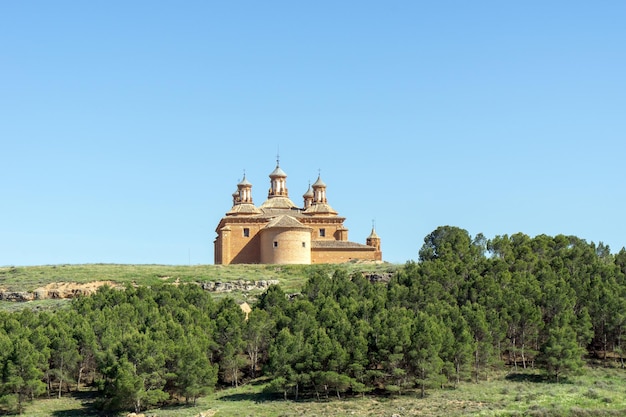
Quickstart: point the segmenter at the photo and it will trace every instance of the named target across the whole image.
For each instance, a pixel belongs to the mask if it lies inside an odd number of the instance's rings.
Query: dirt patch
[[[33,291],[34,299],[57,299],[72,298],[83,295],[90,295],[97,291],[101,286],[107,285],[113,287],[117,287],[116,283],[109,281],[93,281],[95,282],[84,283],[62,282],[51,283],[43,287],[41,287]]]

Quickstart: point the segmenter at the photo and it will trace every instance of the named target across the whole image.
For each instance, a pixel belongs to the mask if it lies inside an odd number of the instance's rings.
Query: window
[[[248,228],[243,228],[243,236],[245,237],[249,237],[250,235],[250,229]]]
[[[319,235],[320,237],[324,237],[326,236],[325,231],[325,229],[324,228],[320,228],[319,231]]]
[[[302,247],[305,248],[306,248],[306,242],[302,242]]]
[[[275,241],[274,240],[273,245],[275,248],[278,247],[278,243],[279,242]]]

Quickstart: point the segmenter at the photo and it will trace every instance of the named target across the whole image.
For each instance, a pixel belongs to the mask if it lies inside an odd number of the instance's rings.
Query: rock
[[[40,289],[33,291],[34,300],[40,300],[47,299],[48,297],[48,292],[44,290]]]
[[[393,273],[363,273],[363,276],[371,282],[374,283],[380,282],[387,283],[390,281],[393,276]]]
[[[109,281],[95,281],[97,282],[85,283],[60,282],[47,284],[45,287],[38,288],[32,292],[8,291],[9,290],[0,291],[0,300],[20,302],[49,299],[61,299],[72,298],[84,295],[89,295],[95,292],[101,285],[107,285],[115,287],[115,284]]]
[[[280,283],[278,280],[261,280],[257,281],[241,280],[237,280],[232,282],[210,281],[201,283],[200,285],[204,290],[212,292],[221,292],[242,291],[246,292],[256,290],[266,290],[269,286]]]
[[[19,302],[32,301],[34,298],[34,294],[29,292],[9,291],[0,292],[0,300],[9,301],[15,301]]]
[[[114,282],[108,281],[97,281],[89,283],[56,282],[37,289],[31,292],[27,291],[20,291],[0,290],[0,300],[6,301],[23,302],[35,300],[54,299],[67,299],[90,295],[94,293],[100,286],[107,285],[113,288],[119,287]],[[278,284],[279,280],[247,280],[242,279],[230,282],[215,282],[211,281],[205,282],[199,284],[204,290],[212,292],[224,292],[239,291],[246,292],[258,290],[262,291],[273,285]]]

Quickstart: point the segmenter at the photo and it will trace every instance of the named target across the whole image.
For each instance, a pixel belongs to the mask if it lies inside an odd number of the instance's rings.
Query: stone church
[[[257,207],[253,204],[252,193],[252,184],[244,177],[237,185],[237,189],[233,196],[233,206],[220,221],[216,229],[217,236],[214,242],[214,264],[299,264],[340,263],[356,260],[382,261],[381,240],[373,228],[364,245],[348,241],[348,229],[344,227],[345,218],[340,216],[327,202],[326,185],[319,176],[303,196],[303,207],[298,207],[289,197],[286,182],[287,174],[281,169],[277,160],[276,169],[269,175],[270,185],[267,200]]]

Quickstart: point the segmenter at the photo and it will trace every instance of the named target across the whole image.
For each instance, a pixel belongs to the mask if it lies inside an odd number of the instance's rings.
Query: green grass
[[[42,300],[35,300],[27,302],[0,301],[0,310],[8,312],[16,312],[26,308],[36,311],[41,311],[56,310],[67,306],[70,300],[68,299],[46,299]]]
[[[312,271],[319,270],[331,273],[338,268],[343,269],[350,273],[357,272],[392,272],[399,268],[397,264],[356,262],[335,265],[213,265],[130,265],[108,264],[58,265],[16,267],[0,267],[0,288],[7,291],[31,292],[52,283],[77,283],[82,284],[100,281],[109,281],[120,285],[131,284],[151,286],[164,283],[189,283],[245,281],[278,280],[285,293],[299,292]],[[64,301],[41,300],[22,303],[0,301],[0,309],[11,311],[23,308],[46,309],[62,306]],[[249,293],[234,292],[230,294],[239,301],[251,301],[262,291],[253,291]],[[217,293],[216,296],[225,296]]]
[[[558,417],[619,416],[626,415],[626,371],[618,369],[587,368],[585,374],[559,384],[546,381],[537,373],[529,372],[507,376],[503,373],[479,384],[463,383],[456,389],[436,389],[428,391],[426,398],[420,398],[416,392],[394,397],[376,396],[355,397],[344,399],[285,401],[280,397],[271,397],[263,392],[264,382],[252,383],[236,388],[225,389],[198,400],[196,407],[174,406],[145,411],[146,416],[171,417],[192,417],[203,413],[220,417],[250,416],[265,417],[330,416],[361,416],[388,417],[395,414],[405,417],[411,416],[450,417],[477,416],[487,417],[504,416]],[[26,415],[37,417],[80,417],[97,414],[91,406],[93,398],[86,393],[77,398],[68,396],[61,399],[41,399],[27,405]],[[119,413],[122,417],[128,413]]]

